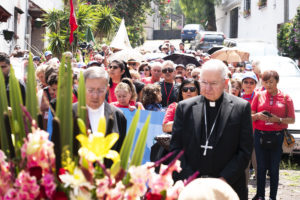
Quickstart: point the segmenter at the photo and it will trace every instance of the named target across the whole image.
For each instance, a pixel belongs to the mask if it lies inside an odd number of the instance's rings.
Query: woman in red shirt
[[[193,79],[184,79],[182,83],[179,88],[179,91],[177,99],[178,102],[182,100],[183,100],[200,95],[200,89],[198,81],[197,81]],[[166,132],[172,132],[172,129],[174,121],[175,113],[177,106],[177,102],[173,102],[175,103],[170,104],[167,109],[163,122],[163,131]]]
[[[260,92],[254,97],[251,108],[252,110],[252,119],[255,125],[254,143],[257,162],[257,191],[256,196],[252,199],[264,199],[265,195],[265,190],[266,170],[270,170],[270,199],[276,199],[279,179],[279,167],[282,151],[283,136],[283,131],[291,124],[295,122],[295,113],[292,99],[277,88],[277,85],[279,81],[279,76],[277,72],[273,70],[268,70],[263,73],[262,78],[262,83],[266,90]],[[265,145],[263,139],[267,136],[272,138],[271,145]]]

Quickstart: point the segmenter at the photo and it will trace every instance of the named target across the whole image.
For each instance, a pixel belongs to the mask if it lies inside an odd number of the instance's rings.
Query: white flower
[[[76,196],[75,193],[71,192],[70,193],[70,199],[73,200],[92,200],[92,196],[90,192],[83,189],[79,189],[78,193]]]
[[[65,187],[69,187],[69,186],[74,189],[74,195],[77,196],[79,195],[79,191],[80,187],[85,187],[90,190],[94,188],[94,186],[92,185],[86,180],[84,175],[81,170],[77,166],[74,171],[74,174],[71,174],[67,173],[59,176],[61,180],[65,185]]]
[[[26,151],[27,155],[31,155],[38,151],[42,146],[45,142],[48,142],[48,138],[49,134],[47,132],[43,131],[40,130],[33,133],[28,134],[28,140],[27,147]]]

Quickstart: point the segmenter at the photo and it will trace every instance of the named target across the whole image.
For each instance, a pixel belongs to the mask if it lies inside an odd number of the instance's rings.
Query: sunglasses
[[[173,68],[164,68],[166,69],[162,69],[162,73],[167,73],[167,72],[171,73],[175,71],[174,70]]]
[[[183,87],[182,90],[182,92],[188,92],[188,90],[191,92],[195,92],[196,91],[196,87]]]
[[[109,69],[118,69],[120,67],[115,65],[111,65],[110,64]]]
[[[4,65],[0,67],[3,69],[7,67],[8,67],[8,65]]]
[[[254,85],[256,83],[253,81],[245,81],[242,83],[247,84]]]
[[[138,64],[136,63],[128,63],[129,66],[136,66]]]

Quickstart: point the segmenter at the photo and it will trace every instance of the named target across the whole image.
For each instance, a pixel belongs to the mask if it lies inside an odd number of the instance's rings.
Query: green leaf
[[[63,57],[60,67],[59,72],[57,99],[56,112],[58,119],[59,117],[60,125],[61,150],[62,149],[68,148],[72,158],[73,148],[73,126],[72,103],[72,71],[71,66],[70,59],[67,60],[67,69],[65,66],[65,58]]]
[[[82,119],[78,118],[77,117],[77,122],[81,133],[85,135],[87,135],[86,132],[86,128],[85,124]]]
[[[13,128],[16,129],[15,122],[18,124],[19,130],[13,130],[15,134],[15,148],[17,156],[18,158],[20,155],[20,149],[23,143],[23,140],[26,136],[24,123],[23,118],[23,112],[21,109],[21,105],[23,105],[23,103],[19,82],[15,76],[15,73],[13,67],[11,67],[10,70],[9,87],[10,85],[9,95],[10,93],[10,103],[12,110],[12,120],[14,124]]]
[[[125,170],[126,170],[128,166],[128,162],[130,154],[135,136],[137,126],[140,116],[140,109],[138,109],[135,114],[132,121],[129,129],[124,140],[123,144],[121,148],[120,155],[121,163],[121,167]]]
[[[78,112],[78,117],[83,120],[84,123],[86,123],[86,98],[85,83],[83,73],[81,70],[79,79],[78,96],[78,109],[77,114]]]
[[[7,112],[8,108],[8,104],[7,99],[6,90],[4,77],[2,71],[0,71],[0,128],[1,132],[0,137],[1,144],[0,142],[0,147],[8,156],[9,148],[8,141],[7,137],[5,124],[4,119],[4,113]]]
[[[140,132],[132,157],[131,161],[130,166],[135,165],[133,166],[137,166],[141,165],[144,154],[146,142],[150,120],[151,115],[149,115],[141,131]]]
[[[37,122],[38,108],[38,104],[36,92],[36,85],[35,70],[32,58],[32,54],[30,52],[29,56],[28,71],[27,77],[26,92],[26,107],[32,118]]]

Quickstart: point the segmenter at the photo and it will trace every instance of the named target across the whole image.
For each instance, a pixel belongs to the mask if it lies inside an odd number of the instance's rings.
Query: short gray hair
[[[89,68],[85,70],[83,74],[84,76],[84,80],[86,81],[88,79],[96,79],[101,78],[106,80],[108,84],[109,79],[109,75],[108,74],[103,68],[99,67],[89,67]]]
[[[166,65],[173,67],[171,68],[175,68],[175,65],[173,61],[167,60],[162,63],[162,67],[168,66]]]
[[[221,72],[221,76],[222,78],[227,79],[228,78],[227,73],[228,69],[226,65],[221,61],[216,59],[210,59],[209,61],[205,62],[202,66],[201,70],[201,74],[204,72],[202,71],[209,70],[217,70]]]
[[[150,63],[150,65],[151,69],[155,67],[159,67],[162,68],[162,64],[159,62],[154,62]]]

